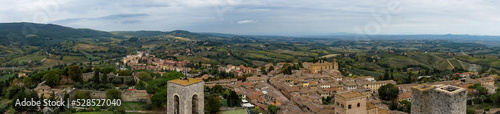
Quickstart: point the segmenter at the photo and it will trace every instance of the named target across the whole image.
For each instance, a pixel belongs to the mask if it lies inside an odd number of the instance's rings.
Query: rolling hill
[[[88,29],[78,29],[51,24],[24,23],[0,23],[0,45],[17,44],[26,44],[38,46],[40,45],[55,44],[59,43],[66,40],[73,40],[81,38],[106,38],[115,37],[114,35],[108,32],[94,30]]]

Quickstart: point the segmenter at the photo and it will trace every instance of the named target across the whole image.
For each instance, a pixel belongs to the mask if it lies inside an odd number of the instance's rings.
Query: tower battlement
[[[425,84],[412,87],[412,93],[411,100],[412,98],[411,113],[414,114],[465,114],[466,110],[467,90],[462,88],[450,85],[440,86],[438,87]]]

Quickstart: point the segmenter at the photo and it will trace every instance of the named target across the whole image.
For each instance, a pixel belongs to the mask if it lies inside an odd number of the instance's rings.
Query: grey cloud
[[[118,14],[105,16],[101,17],[91,18],[73,18],[58,20],[52,22],[55,23],[69,23],[81,21],[87,21],[110,20],[123,19],[128,18],[139,17],[150,16],[147,14],[141,13],[143,14]],[[127,24],[140,22],[137,20],[129,20],[122,23]]]
[[[180,29],[198,32],[215,32],[239,34],[299,35],[304,34],[329,33],[343,32],[356,33],[356,28],[364,29],[372,27],[379,28],[377,32],[366,32],[377,34],[465,34],[492,35],[500,35],[500,33],[493,30],[498,30],[500,21],[500,2],[495,0],[477,0],[473,1],[457,0],[438,1],[432,0],[374,0],[370,1],[362,0],[253,0],[162,0],[123,1],[113,0],[108,1],[96,0],[87,0],[85,1],[59,1],[58,13],[50,19],[49,23],[59,24],[72,27],[87,28],[110,31],[123,30],[159,30],[164,31]],[[22,21],[23,17],[33,17],[36,12],[42,12],[45,4],[26,0],[16,0],[0,5],[0,18],[0,22],[11,22]],[[381,12],[388,11],[395,2],[402,10],[398,12],[390,12],[390,22],[380,22]],[[259,20],[257,22],[250,20]]]

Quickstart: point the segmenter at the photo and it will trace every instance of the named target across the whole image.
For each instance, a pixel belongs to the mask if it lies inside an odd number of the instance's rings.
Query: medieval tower
[[[412,93],[411,100],[412,98],[411,113],[414,114],[465,114],[466,110],[467,90],[459,87],[448,85],[438,87],[425,84],[412,87]]]
[[[204,112],[204,82],[201,80],[199,80],[191,78],[183,78],[174,80],[168,82],[167,87],[167,113],[170,114],[203,114]]]

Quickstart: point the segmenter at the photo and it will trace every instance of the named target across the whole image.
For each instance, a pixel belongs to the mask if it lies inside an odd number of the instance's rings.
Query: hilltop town
[[[0,97],[6,101],[0,104],[0,111],[6,112],[89,113],[93,112],[108,113],[159,113],[186,112],[225,113],[229,112],[244,113],[340,113],[368,113],[372,114],[383,113],[460,113],[464,112],[495,113],[499,111],[498,106],[500,95],[497,75],[500,68],[499,48],[468,42],[462,43],[446,40],[429,40],[425,39],[407,40],[392,40],[376,39],[368,41],[358,41],[320,38],[310,39],[279,37],[268,39],[256,36],[247,37],[217,35],[176,30],[169,32],[140,31],[136,32],[106,32],[103,37],[80,40],[56,39],[53,45],[42,45],[28,44],[31,46],[9,45],[0,45],[0,87],[3,92]],[[62,101],[59,99],[119,99],[122,104],[118,106],[33,107],[15,107],[16,99],[25,99]],[[419,110],[417,106],[430,106],[443,108]],[[47,26],[56,29],[73,29],[56,26]],[[453,98],[455,102],[447,102],[448,98]],[[442,102],[453,105],[445,106]]]

